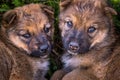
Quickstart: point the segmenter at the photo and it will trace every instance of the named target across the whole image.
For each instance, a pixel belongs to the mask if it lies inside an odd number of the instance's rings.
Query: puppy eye
[[[44,28],[44,32],[47,33],[49,32],[49,28],[45,27]]]
[[[94,26],[90,26],[92,27],[89,27],[87,32],[90,33],[92,33],[96,31],[96,28]]]
[[[20,30],[18,33],[18,35],[24,38],[30,38],[31,36],[31,34],[27,31],[23,30]]]
[[[44,32],[47,33],[50,31],[51,24],[50,26],[50,24],[46,24],[44,27]]]
[[[29,33],[25,33],[27,34],[23,34],[22,37],[26,38],[30,38],[31,36],[31,34]]]
[[[72,28],[73,26],[73,25],[72,21],[66,21],[65,24],[68,28]]]

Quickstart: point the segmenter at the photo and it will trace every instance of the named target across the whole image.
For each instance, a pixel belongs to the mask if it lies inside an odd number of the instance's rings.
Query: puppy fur
[[[108,6],[106,1],[104,0],[61,0],[60,5],[59,25],[61,32],[62,39],[65,51],[64,50],[64,54],[62,57],[62,61],[64,65],[63,69],[55,72],[52,77],[51,80],[120,80],[120,60],[119,62],[120,56],[120,45],[119,36],[116,34],[112,19],[112,15],[116,15],[117,14],[116,11]]]
[[[3,15],[2,24],[0,30],[0,80],[46,80],[45,78],[45,74],[46,74],[48,70],[49,60],[48,56],[51,50],[53,33],[54,28],[53,27],[54,18],[53,15],[54,15],[53,10],[51,7],[45,5],[39,4],[30,4],[10,10]]]

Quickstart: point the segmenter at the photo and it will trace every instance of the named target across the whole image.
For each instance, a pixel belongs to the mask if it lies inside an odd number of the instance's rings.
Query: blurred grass
[[[49,56],[51,57],[50,60],[51,63],[49,73],[48,71],[47,78],[48,78],[52,75],[54,71],[61,68],[61,64],[60,59],[63,49],[62,48],[61,38],[59,32],[60,32],[58,28],[58,22],[59,6],[59,0],[0,0],[0,19],[1,21],[2,14],[10,9],[12,9],[16,7],[31,3],[40,3],[48,5],[54,8],[55,13],[54,14],[55,18],[55,22],[54,24],[55,28],[54,43],[54,49],[51,55]],[[115,25],[117,28],[118,32],[120,32],[120,0],[108,0],[108,2],[118,13],[118,15],[114,17],[114,21]]]

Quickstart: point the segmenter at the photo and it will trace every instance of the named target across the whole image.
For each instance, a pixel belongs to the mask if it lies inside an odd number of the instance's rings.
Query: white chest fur
[[[62,58],[62,62],[64,63],[64,67],[70,67],[75,68],[80,66],[81,60],[80,58],[74,57],[71,58],[71,57],[64,55]]]
[[[49,63],[48,59],[33,59],[31,60],[30,58],[30,62],[34,73],[35,75],[38,70],[43,71],[40,73],[44,73],[42,75],[46,74],[46,73],[49,68],[47,67],[49,67]]]

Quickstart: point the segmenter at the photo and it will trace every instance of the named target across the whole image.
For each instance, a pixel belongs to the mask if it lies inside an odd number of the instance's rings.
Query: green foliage
[[[110,0],[110,2],[113,8],[116,9],[117,12],[120,12],[120,0]]]
[[[6,11],[10,9],[8,5],[6,4],[1,4],[0,7],[0,12]]]
[[[22,6],[24,3],[24,1],[17,0],[13,0],[12,3],[12,5],[13,3],[15,7]]]

